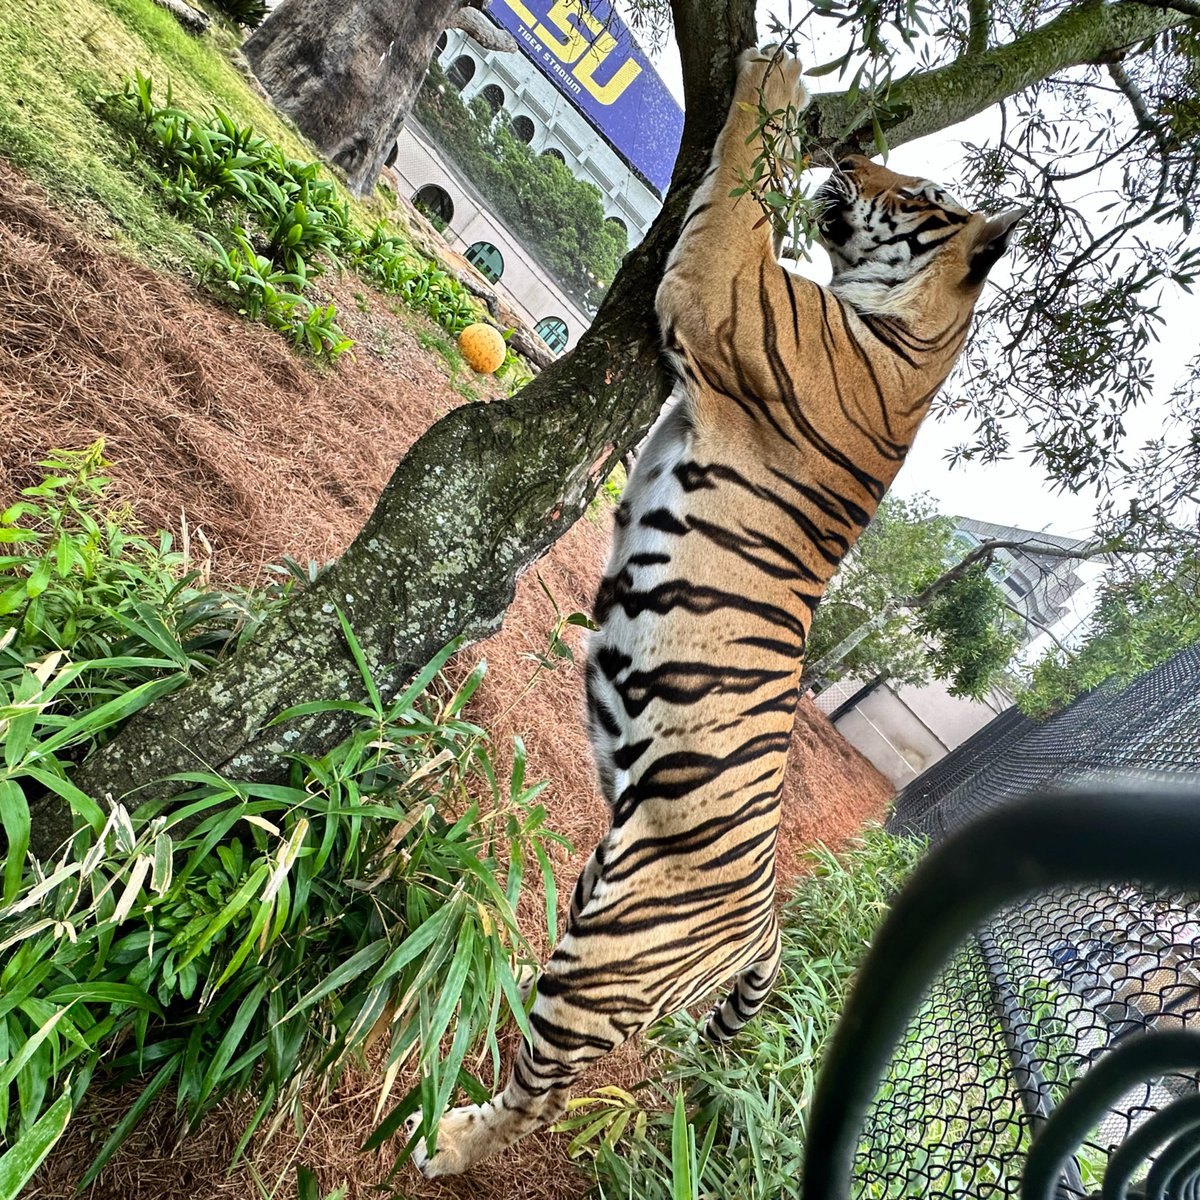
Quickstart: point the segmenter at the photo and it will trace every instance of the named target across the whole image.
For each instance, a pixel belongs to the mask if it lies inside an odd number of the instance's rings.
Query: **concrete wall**
[[[1011,704],[1011,699],[997,690],[982,703],[950,695],[945,685],[937,682],[922,687],[879,685],[834,722],[836,727],[898,790],[942,758]],[[860,685],[844,680],[817,697],[817,706],[832,714]]]
[[[526,320],[531,329],[544,317],[557,316],[566,322],[568,335],[567,348],[574,346],[591,320],[561,289],[508,228],[491,212],[482,196],[450,160],[443,157],[412,118],[400,137],[393,167],[399,177],[404,195],[410,200],[422,187],[432,183],[446,190],[455,208],[453,217],[443,236],[451,247],[461,253],[477,241],[491,242],[504,257],[504,269],[499,284],[492,285],[510,300],[514,309]]]

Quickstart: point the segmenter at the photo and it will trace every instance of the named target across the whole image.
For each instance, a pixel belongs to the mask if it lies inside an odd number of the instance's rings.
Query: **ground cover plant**
[[[462,713],[484,674],[482,663],[455,689],[438,681],[453,644],[422,670],[400,696],[385,701],[365,674],[366,703],[329,700],[359,718],[357,731],[322,758],[295,757],[286,784],[240,784],[198,769],[168,813],[152,797],[105,811],[70,782],[74,763],[138,708],[204,670],[284,598],[278,593],[220,593],[204,589],[168,541],[137,534],[128,510],[104,511],[105,463],[97,447],[46,461],[46,479],[0,516],[0,642],[0,716],[4,745],[0,808],[6,853],[0,909],[0,1139],[0,1196],[14,1196],[63,1130],[102,1067],[105,1082],[137,1081],[138,1097],[102,1146],[84,1181],[91,1180],[160,1094],[169,1091],[190,1124],[230,1093],[253,1087],[260,1104],[242,1135],[239,1152],[259,1125],[297,1114],[303,1091],[327,1083],[371,1039],[390,1047],[378,1107],[438,1112],[455,1088],[489,1093],[500,1065],[495,1030],[504,1012],[526,1027],[513,969],[528,954],[513,907],[529,867],[546,880],[547,922],[555,925],[555,891],[545,848],[554,841],[517,744],[509,773],[498,778],[488,736]],[[77,835],[44,865],[27,859],[31,801],[47,788],[65,798],[77,816]],[[402,1097],[391,1093],[408,1061],[419,1063],[421,1082]],[[476,1080],[490,1058],[492,1079]]]
[[[156,100],[153,81],[138,72],[120,92],[104,97],[103,111],[159,168],[161,187],[171,206],[197,225],[214,255],[205,265],[206,278],[247,318],[262,320],[317,357],[333,361],[353,344],[337,324],[334,305],[316,303],[306,294],[329,266],[350,268],[382,290],[425,312],[453,336],[481,317],[477,303],[453,277],[408,245],[381,220],[365,233],[352,216],[350,206],[318,162],[296,159],[248,126],[239,125],[218,106],[204,117],[176,106],[169,86],[162,101]],[[501,371],[518,384],[523,380],[510,350]]]
[[[295,159],[309,155],[304,143],[255,91],[229,60],[241,38],[231,25],[216,19],[201,38],[187,33],[172,15],[149,0],[27,0],[7,8],[0,26],[0,151],[96,229],[115,238],[124,250],[153,265],[198,275],[208,251],[195,237],[188,222],[177,217],[165,202],[150,164],[130,154],[128,144],[101,115],[99,103],[138,71],[171,82],[177,104],[198,110],[216,104],[238,124],[252,126]]]

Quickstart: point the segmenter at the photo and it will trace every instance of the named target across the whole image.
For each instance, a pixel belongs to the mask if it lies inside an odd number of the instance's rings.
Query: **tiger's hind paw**
[[[479,1106],[471,1105],[451,1110],[439,1122],[435,1154],[429,1155],[424,1138],[418,1140],[412,1151],[411,1160],[424,1177],[430,1179],[463,1173],[489,1153],[486,1143],[487,1131]],[[408,1118],[405,1124],[406,1135],[411,1139],[420,1125],[421,1117],[419,1112]]]

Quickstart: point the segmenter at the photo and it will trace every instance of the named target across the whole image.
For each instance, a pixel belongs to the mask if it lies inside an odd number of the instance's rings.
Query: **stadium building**
[[[682,128],[683,112],[619,18],[592,4],[585,14],[576,0],[492,0],[488,15],[516,39],[518,53],[488,52],[460,31],[450,30],[440,40],[436,60],[466,102],[482,95],[494,112],[507,111],[515,133],[538,153],[556,156],[580,179],[594,184],[601,191],[607,220],[620,223],[632,247],[640,241],[656,215],[669,182]],[[521,233],[493,213],[486,198],[413,117],[400,137],[392,165],[408,198],[446,223],[441,236],[511,300],[515,309],[555,352],[573,347],[592,316],[570,297],[522,241]]]

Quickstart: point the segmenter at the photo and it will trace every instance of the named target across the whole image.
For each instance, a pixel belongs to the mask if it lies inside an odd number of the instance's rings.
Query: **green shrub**
[[[527,786],[519,742],[507,778],[498,777],[488,736],[462,714],[484,671],[483,663],[455,690],[438,675],[455,646],[447,647],[392,701],[381,698],[347,622],[342,629],[363,671],[364,703],[339,699],[303,706],[303,713],[335,709],[358,717],[357,730],[322,757],[295,756],[282,783],[241,783],[200,771],[180,778],[188,789],[171,801],[104,807],[70,782],[75,760],[137,709],[205,668],[246,628],[279,603],[279,595],[226,597],[194,590],[167,543],[142,540],[100,509],[105,481],[98,447],[84,455],[55,454],[44,482],[4,515],[3,540],[21,552],[2,559],[7,630],[1,634],[0,717],[4,735],[0,812],[7,848],[0,908],[0,1137],[13,1148],[0,1169],[22,1170],[44,1153],[96,1077],[141,1088],[132,1107],[111,1131],[84,1180],[89,1182],[159,1096],[173,1091],[178,1109],[192,1124],[227,1095],[252,1088],[261,1102],[239,1141],[238,1153],[265,1119],[298,1115],[302,1090],[331,1080],[374,1034],[390,1044],[380,1112],[405,1064],[416,1064],[422,1081],[395,1105],[402,1116],[421,1107],[429,1126],[460,1085],[473,1096],[489,1092],[500,1070],[495,1028],[505,1010],[528,1029],[513,975],[516,962],[531,958],[512,911],[528,868],[541,871],[552,928],[556,902],[546,845],[561,840],[545,830],[538,785]],[[29,860],[30,806],[47,790],[72,806],[78,832],[50,863]],[[465,1055],[481,1038],[492,1062],[491,1081],[476,1080]]]
[[[169,86],[164,105],[155,100],[152,80],[139,74],[105,101],[105,114],[151,154],[161,170],[163,189],[178,212],[201,227],[201,235],[214,250],[207,275],[246,318],[263,321],[291,338],[293,344],[331,362],[353,345],[337,324],[334,305],[316,306],[304,294],[329,264],[350,267],[385,291],[399,296],[455,335],[480,317],[478,307],[468,291],[436,264],[416,255],[380,222],[366,235],[356,229],[333,181],[321,177],[320,163],[295,160],[248,127],[240,127],[219,108],[203,119],[174,106]],[[519,381],[515,357],[509,352],[502,372]]]
[[[255,29],[266,17],[268,10],[265,0],[214,0],[217,9],[235,23],[249,29]]]

